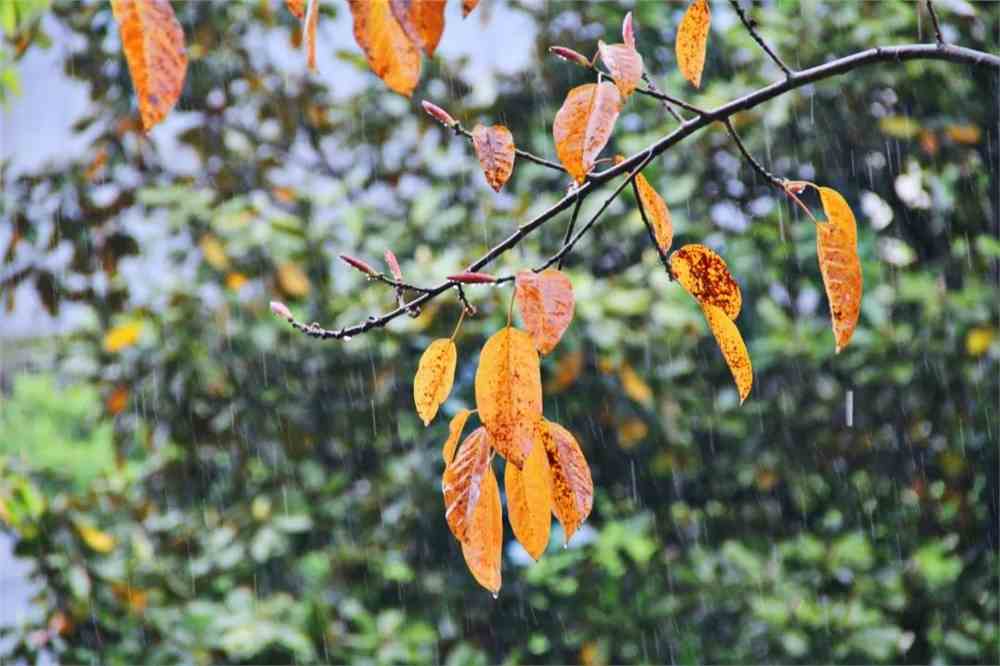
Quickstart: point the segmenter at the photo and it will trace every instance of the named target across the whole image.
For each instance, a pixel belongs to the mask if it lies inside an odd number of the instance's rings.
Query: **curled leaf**
[[[707,0],[693,0],[686,11],[678,28],[676,36],[675,49],[678,66],[684,78],[699,88],[706,56],[707,42],[711,19],[711,13]]]
[[[615,85],[605,81],[599,84],[585,84],[572,89],[554,118],[553,131],[557,154],[562,164],[577,182],[583,182],[588,172],[593,168],[595,160],[610,138],[621,107],[621,97]]]
[[[753,379],[752,365],[743,339],[734,321],[720,308],[709,303],[701,303],[703,312],[729,368],[738,390],[741,404],[745,401],[751,390]]]
[[[119,26],[122,45],[137,98],[144,131],[148,132],[166,116],[179,99],[184,83],[188,61],[186,55],[184,34],[168,0],[112,0],[112,12]]]
[[[553,512],[562,525],[567,543],[573,534],[589,515],[593,505],[593,484],[589,466],[574,436],[567,430],[558,424],[543,419],[541,433],[552,476],[552,490]]]
[[[480,163],[487,181],[494,190],[499,192],[511,175],[514,166],[515,154],[515,148],[511,132],[504,126],[498,124],[488,128],[478,123],[472,133],[474,146]]]
[[[859,317],[863,283],[857,247],[857,233],[855,217],[846,201],[837,191],[827,187],[818,187],[821,201],[828,222],[817,224],[817,251],[819,264],[830,309],[837,354],[847,345],[853,334]]]
[[[570,280],[561,272],[555,269],[547,269],[539,274],[529,270],[517,273],[515,297],[519,310],[540,354],[547,354],[555,347],[570,324],[574,313],[575,301]]]
[[[660,253],[665,256],[672,245],[673,235],[672,218],[666,203],[641,173],[636,175],[635,180],[636,189],[646,218],[652,229],[654,238]]]
[[[495,595],[499,593],[501,585],[501,569],[503,536],[502,513],[498,484],[492,469],[487,467],[481,486],[481,495],[472,516],[466,540],[461,543],[463,556],[470,571],[479,584]]]
[[[600,40],[598,45],[601,58],[609,70],[622,97],[626,100],[637,87],[643,72],[643,61],[641,55],[632,47],[625,44],[615,44],[609,45]]]
[[[467,436],[453,461],[446,466],[442,478],[442,488],[446,513],[445,517],[451,531],[458,540],[463,542],[467,540],[472,519],[480,499],[484,477],[489,469],[489,437],[484,427],[479,427]]]
[[[444,29],[445,17],[444,19],[445,0],[390,0],[390,7],[393,15],[411,41],[420,46],[427,56],[432,56],[439,42]]]
[[[388,0],[348,0],[353,17],[353,28],[355,39],[364,52],[370,67],[393,91],[409,97],[419,81],[421,66],[420,52],[391,13]]]
[[[740,287],[730,273],[725,262],[714,250],[699,244],[690,244],[682,247],[671,255],[670,266],[674,276],[687,291],[701,304],[708,303],[721,308],[733,321],[741,310],[742,298]]]
[[[462,409],[453,417],[449,424],[449,434],[447,439],[442,448],[442,454],[446,466],[449,464],[454,456],[462,431],[471,413],[470,410]]]
[[[505,472],[505,486],[507,498],[508,518],[515,536],[529,554],[538,561],[548,544],[551,525],[552,507],[552,479],[544,443],[542,439],[542,425],[540,420],[536,430],[536,442],[521,471],[515,465],[507,465]]]
[[[417,412],[426,427],[437,413],[439,407],[447,398],[452,388],[457,362],[457,349],[452,339],[436,339],[430,344],[421,357],[414,380],[413,393]]]
[[[479,416],[490,435],[497,451],[517,467],[522,467],[534,443],[535,426],[542,413],[542,396],[539,358],[532,338],[525,332],[508,326],[492,336],[482,349],[475,379],[475,394]]]

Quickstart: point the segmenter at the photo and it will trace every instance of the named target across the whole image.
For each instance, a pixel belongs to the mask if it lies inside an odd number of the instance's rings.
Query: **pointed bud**
[[[475,272],[464,272],[457,274],[448,276],[447,279],[454,282],[469,284],[481,284],[496,283],[496,278],[492,275],[487,273]]]
[[[805,189],[808,185],[808,183],[804,181],[791,181],[787,180],[784,182],[784,186],[787,192],[794,194],[801,194]]]
[[[386,250],[384,255],[387,263],[393,276],[397,282],[401,282],[403,279],[400,266],[394,253],[390,250]]]
[[[635,49],[635,35],[633,21],[632,12],[628,12],[625,17],[622,27],[622,35],[624,44],[633,49]]]
[[[570,48],[559,46],[549,46],[549,52],[565,60],[579,65],[588,68],[591,66],[590,61],[586,57]]]
[[[345,254],[341,254],[340,257],[343,261],[352,267],[370,276],[375,276],[379,274],[376,270],[367,263],[362,260],[355,258]]]
[[[294,318],[286,305],[277,301],[270,301],[270,308],[273,314],[277,316],[290,321]]]
[[[444,109],[424,99],[421,104],[426,113],[444,125],[450,127],[452,127],[458,124],[456,120],[449,115]]]

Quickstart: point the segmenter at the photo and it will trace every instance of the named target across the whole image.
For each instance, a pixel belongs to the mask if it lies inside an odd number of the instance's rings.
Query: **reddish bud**
[[[397,282],[401,282],[403,279],[400,266],[394,253],[390,250],[386,250],[384,255],[387,263],[393,276]]]
[[[279,317],[289,320],[293,319],[291,312],[285,304],[277,301],[270,301],[270,308],[272,313]]]
[[[549,49],[550,53],[567,61],[589,68],[591,65],[590,61],[583,55],[569,48],[560,46],[551,46]]]
[[[340,257],[343,261],[352,267],[370,276],[375,276],[379,274],[374,268],[364,261],[345,254],[341,254]]]
[[[448,276],[447,279],[456,282],[470,284],[475,284],[492,283],[496,282],[496,278],[492,274],[477,272],[464,272],[457,274]]]
[[[624,44],[633,49],[635,49],[635,36],[632,13],[628,12],[623,20],[622,31],[623,40]]]
[[[426,113],[446,126],[451,127],[457,125],[457,121],[453,118],[442,108],[424,99],[421,104]]]
[[[785,181],[784,186],[787,192],[794,194],[801,194],[805,189],[808,185],[808,183],[804,181]]]

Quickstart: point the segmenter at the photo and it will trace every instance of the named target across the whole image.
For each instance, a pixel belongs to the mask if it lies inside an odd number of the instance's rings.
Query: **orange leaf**
[[[730,273],[724,260],[712,249],[700,244],[690,244],[682,247],[673,253],[670,259],[671,269],[675,277],[686,290],[701,304],[707,303],[720,307],[730,319],[735,319],[741,309],[742,299],[740,287]]]
[[[501,585],[501,570],[503,535],[502,514],[498,485],[492,469],[487,465],[481,485],[481,493],[470,522],[467,539],[462,542],[462,553],[467,565],[477,582],[496,596],[499,592]]]
[[[103,338],[103,346],[105,350],[110,353],[115,353],[136,344],[139,340],[142,329],[142,322],[138,321],[134,321],[116,326],[108,331]]]
[[[444,18],[445,0],[390,0],[390,7],[393,15],[411,41],[420,46],[428,57],[432,56],[439,42],[444,29]]]
[[[743,339],[734,321],[720,308],[709,303],[701,303],[703,312],[730,370],[739,393],[741,404],[745,401],[752,387],[753,377],[752,365]]]
[[[297,264],[290,262],[286,262],[278,267],[276,275],[278,286],[286,295],[293,297],[301,297],[306,295],[311,288],[311,284],[307,276]]]
[[[114,416],[122,412],[127,405],[129,397],[129,390],[128,386],[120,385],[113,390],[105,399],[105,406],[107,411],[110,415]]]
[[[419,81],[421,65],[420,53],[417,47],[409,38],[391,13],[388,0],[348,0],[353,17],[355,40],[364,52],[371,68],[393,91],[409,97]]]
[[[567,543],[576,530],[590,514],[593,504],[593,484],[588,464],[574,436],[567,430],[558,424],[542,419],[542,437],[552,475],[552,484],[553,512],[562,525]]]
[[[548,545],[551,524],[552,504],[552,484],[551,473],[542,436],[543,425],[539,422],[536,432],[536,442],[524,465],[523,471],[511,464],[506,465],[505,476],[505,485],[507,497],[508,518],[516,538],[535,560],[539,559]]]
[[[498,124],[488,128],[478,123],[473,130],[473,143],[488,184],[498,193],[512,173],[515,157],[515,148],[511,132],[504,126]]]
[[[307,54],[307,66],[310,71],[316,71],[316,34],[318,25],[319,5],[319,0],[308,0],[304,23],[304,43]]]
[[[539,274],[529,270],[517,273],[515,297],[526,327],[531,334],[540,353],[547,354],[556,346],[572,320],[575,302],[571,284],[566,275],[555,269],[547,269]]]
[[[621,107],[621,97],[616,87],[608,81],[600,84],[585,84],[572,89],[554,118],[553,131],[557,154],[564,167],[577,182],[582,182],[593,167],[597,156],[605,146],[610,138]]]
[[[542,396],[539,357],[531,337],[523,331],[508,326],[492,336],[486,343],[481,352],[475,380],[476,402],[480,418],[489,433],[498,452],[517,467],[522,467],[534,443],[534,428],[542,413]]]
[[[421,357],[414,380],[413,390],[416,410],[426,427],[435,416],[439,407],[447,398],[452,388],[457,362],[457,349],[452,339],[437,339],[430,344]]]
[[[641,173],[636,175],[635,182],[641,204],[646,218],[652,227],[655,240],[660,252],[665,255],[670,249],[673,239],[673,231],[671,215],[666,203]]]
[[[464,409],[458,412],[451,420],[449,426],[449,435],[442,449],[442,453],[446,467],[450,463],[453,458],[463,429],[471,413],[470,410]]]
[[[286,7],[294,16],[300,20],[304,19],[305,11],[305,0],[285,0]]]
[[[608,68],[622,97],[626,100],[637,87],[643,72],[643,61],[641,56],[634,48],[624,44],[617,44],[609,45],[599,40],[598,45],[600,55],[602,60]]]
[[[707,43],[711,18],[710,8],[707,0],[693,0],[686,11],[677,31],[675,45],[675,49],[678,66],[683,76],[696,87],[700,87],[701,78],[705,62]]]
[[[850,342],[858,320],[863,286],[860,261],[857,250],[857,232],[855,218],[848,204],[837,191],[827,187],[818,187],[827,222],[817,224],[817,254],[825,289],[829,303],[837,354]]]
[[[447,465],[442,477],[442,487],[446,512],[445,517],[452,532],[459,541],[466,541],[476,507],[480,500],[484,476],[489,470],[492,477],[489,462],[490,441],[487,432],[482,426],[475,430],[466,438],[453,461]]]
[[[168,0],[112,0],[112,10],[119,27],[121,39],[133,85],[136,91],[143,128],[147,132],[162,120],[178,101],[182,90],[187,68],[184,33]]]
[[[479,4],[480,0],[462,0],[462,6],[463,18],[466,18]]]

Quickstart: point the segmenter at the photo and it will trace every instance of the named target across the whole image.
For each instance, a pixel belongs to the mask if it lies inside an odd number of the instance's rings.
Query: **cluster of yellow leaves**
[[[588,464],[574,436],[565,428],[543,418],[540,356],[554,349],[572,319],[575,303],[569,278],[554,268],[536,273],[525,271],[515,279],[515,300],[528,331],[508,325],[489,338],[480,353],[475,380],[475,398],[480,424],[458,445],[472,411],[462,409],[451,419],[448,436],[442,448],[445,465],[442,481],[446,522],[460,543],[468,567],[478,582],[496,595],[500,589],[503,534],[501,497],[491,462],[496,452],[506,460],[504,484],[508,516],[515,537],[533,558],[539,559],[548,545],[552,515],[561,522],[567,541],[590,513],[593,502],[593,485]],[[427,426],[451,392],[458,354],[453,339],[434,340],[421,357],[414,381],[414,401],[419,416]]]

